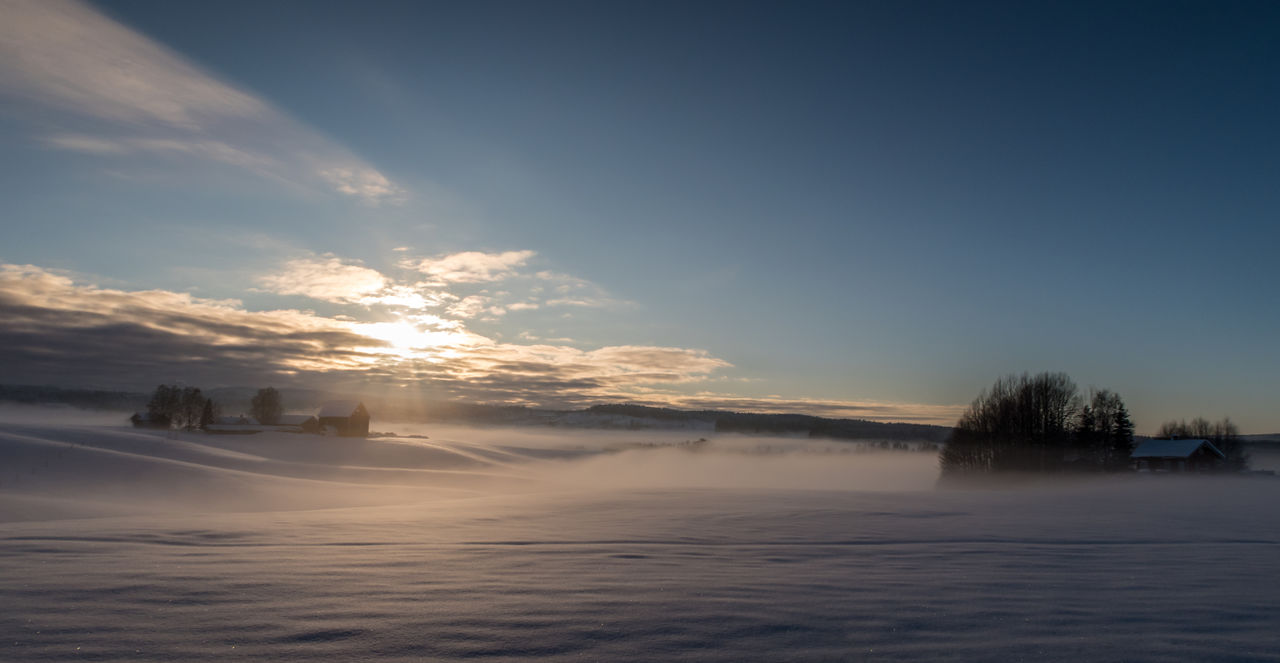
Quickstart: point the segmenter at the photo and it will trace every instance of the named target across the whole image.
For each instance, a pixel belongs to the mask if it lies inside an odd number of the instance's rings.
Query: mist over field
[[[704,442],[684,431],[606,431],[383,425],[398,437],[365,440],[273,433],[247,436],[141,431],[81,413],[24,409],[0,410],[0,603],[0,660],[346,660],[373,656],[387,660],[881,660],[1280,660],[1280,591],[1270,582],[1280,571],[1276,481],[1134,476],[984,490],[938,490],[935,453],[878,451],[833,440],[707,435]]]

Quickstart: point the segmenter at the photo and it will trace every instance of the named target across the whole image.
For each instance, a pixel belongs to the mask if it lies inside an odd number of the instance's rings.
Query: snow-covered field
[[[67,417],[60,424],[12,416],[0,428],[0,660],[617,660],[777,661],[782,660],[1280,660],[1280,480],[1145,477],[987,490],[935,490],[936,460],[929,454],[851,453],[849,445],[801,440],[716,437],[706,444],[684,445],[690,434],[394,428],[432,437],[359,441],[279,434],[238,437],[145,432]]]

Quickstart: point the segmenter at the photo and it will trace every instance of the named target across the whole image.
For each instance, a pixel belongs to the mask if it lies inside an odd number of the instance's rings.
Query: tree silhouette
[[[1134,425],[1123,403],[1120,402],[1114,419],[1107,463],[1108,469],[1115,470],[1122,470],[1129,467],[1130,458],[1134,448]]]
[[[216,422],[218,409],[216,403],[211,399],[207,399],[200,416],[199,427],[205,429]]]
[[[253,417],[263,424],[274,424],[278,421],[283,409],[280,393],[272,387],[268,387],[259,390],[252,399],[251,410]]]
[[[1083,401],[1074,382],[1064,373],[1045,372],[1035,375],[1007,376],[999,379],[975,399],[960,419],[940,456],[943,476],[995,472],[1050,472],[1071,469],[1122,469],[1127,466],[1132,440],[1132,425],[1119,395],[1105,390],[1094,392],[1088,404]]]
[[[1246,470],[1250,464],[1248,454],[1240,439],[1238,427],[1226,417],[1216,422],[1211,422],[1201,417],[1196,417],[1189,422],[1185,420],[1167,421],[1161,425],[1155,437],[1160,438],[1207,439],[1226,456],[1225,469],[1238,470]]]
[[[162,384],[157,386],[147,404],[147,411],[150,418],[153,422],[167,426],[171,425],[178,416],[181,405],[181,389],[176,386]]]

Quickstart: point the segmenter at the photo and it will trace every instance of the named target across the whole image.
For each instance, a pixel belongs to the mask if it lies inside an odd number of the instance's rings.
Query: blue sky
[[[270,382],[410,389],[429,397],[550,405],[615,401],[821,413],[949,423],[982,388],[1007,372],[1067,371],[1082,386],[1118,390],[1144,433],[1170,418],[1230,416],[1248,432],[1280,431],[1279,312],[1273,264],[1280,216],[1280,8],[1271,3],[295,3],[3,2],[1,6],[0,261],[7,265],[0,303],[15,310],[5,331],[11,380],[120,385],[178,379],[197,384]]]

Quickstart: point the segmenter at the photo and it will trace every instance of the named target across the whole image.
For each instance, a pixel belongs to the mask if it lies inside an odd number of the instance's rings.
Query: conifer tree
[[[1125,406],[1121,402],[1116,412],[1110,437],[1109,469],[1114,471],[1127,469],[1134,445],[1134,426]]]

